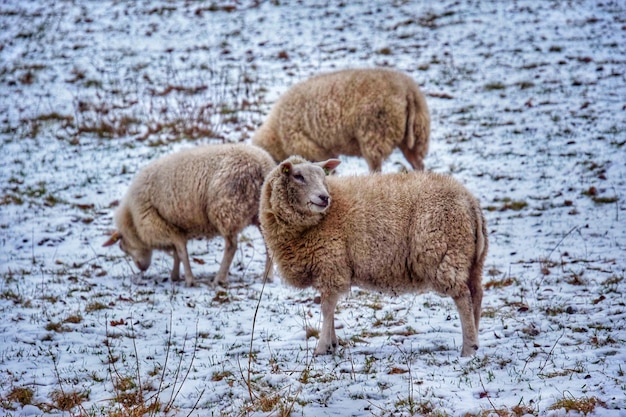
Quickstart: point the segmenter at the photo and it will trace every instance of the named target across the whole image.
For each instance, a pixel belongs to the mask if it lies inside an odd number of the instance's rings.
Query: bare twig
[[[144,403],[143,388],[141,378],[140,366],[139,361],[139,357],[136,344],[136,339],[134,329],[133,321],[131,314],[130,322],[132,338],[132,342],[135,355],[135,361],[136,373],[138,384],[140,402]]]
[[[496,414],[496,415],[500,415],[499,411],[498,410],[495,406],[491,399],[490,395],[485,386],[482,379],[481,374],[479,371],[478,374],[479,380],[485,396]]]
[[[174,392],[176,385],[176,381],[175,379],[173,392],[172,396],[165,409],[167,412],[172,406],[174,401],[179,394],[186,380],[187,380],[195,359],[197,351],[198,345],[199,336],[198,329],[198,322],[196,322],[196,334],[194,346],[192,356],[189,365],[185,374],[181,380],[178,389]],[[178,376],[178,372],[180,368],[182,361],[182,352],[181,355],[181,359],[179,363],[176,376]],[[198,397],[198,402],[200,399]]]
[[[167,365],[169,357],[169,355],[171,347],[172,331],[172,327],[173,315],[171,311],[170,312],[170,318],[169,331],[166,350],[166,354],[164,364],[163,366],[159,383],[159,388],[158,386],[157,392],[161,392],[165,377],[165,373],[167,369]],[[155,399],[156,402],[159,399]]]
[[[546,260],[548,260],[552,254],[570,234],[576,230],[580,229],[580,227],[579,226],[575,226],[567,232],[556,245],[549,253],[547,257],[546,256]]]
[[[542,373],[543,370],[547,364],[550,357],[552,356],[553,352],[561,338],[564,336],[565,331],[564,330],[558,338],[557,338],[547,356],[543,365],[539,367],[539,369],[537,373],[538,374]]]
[[[270,269],[273,264],[273,258],[269,257],[268,261],[266,264],[263,277],[263,282],[254,314],[253,318],[251,334],[250,339],[250,343],[248,361],[247,380],[247,384],[250,400],[250,401],[254,401],[254,398],[251,385],[252,363],[252,355],[254,335],[257,317],[264,290],[268,277]]]

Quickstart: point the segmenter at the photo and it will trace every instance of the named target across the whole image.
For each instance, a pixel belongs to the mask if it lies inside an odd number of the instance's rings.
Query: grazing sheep
[[[161,158],[149,164],[136,175],[115,215],[115,222],[118,229],[103,246],[110,246],[119,240],[121,249],[132,257],[139,270],[144,271],[150,266],[153,249],[172,250],[174,261],[171,277],[173,281],[178,281],[180,262],[184,265],[186,286],[192,286],[194,282],[186,246],[188,240],[194,238],[211,238],[219,235],[225,238],[225,250],[219,270],[213,283],[226,284],[228,271],[237,248],[238,234],[247,226],[252,224],[259,225],[258,218],[259,198],[265,175],[276,165],[268,153],[255,146],[240,144],[219,144],[201,146],[181,151]]]
[[[452,297],[460,315],[463,337],[462,356],[473,355],[478,348],[478,331],[482,299],[482,272],[488,245],[486,225],[479,203],[463,186],[450,177],[433,173],[415,172],[354,177],[325,176],[339,164],[338,160],[310,163],[296,156],[283,162],[268,175],[263,186],[260,205],[261,228],[266,244],[281,275],[288,284],[300,288],[314,287],[320,292],[323,321],[320,339],[314,354],[333,353],[338,343],[334,328],[334,312],[339,296],[354,286],[392,294],[417,293],[429,290]]]
[[[430,117],[425,99],[416,83],[408,76],[397,71],[385,69],[353,69],[327,73],[316,76],[295,85],[279,98],[265,121],[254,134],[252,143],[266,149],[278,163],[292,155],[298,155],[313,161],[321,161],[341,155],[360,156],[365,158],[371,172],[380,171],[382,163],[396,147],[400,148],[407,160],[415,170],[423,170],[423,159],[428,151],[430,130]]]

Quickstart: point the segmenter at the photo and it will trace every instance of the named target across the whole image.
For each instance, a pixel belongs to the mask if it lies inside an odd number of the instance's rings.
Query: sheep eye
[[[305,181],[304,177],[300,174],[295,174],[293,175],[294,179],[295,179],[300,182],[304,183]]]

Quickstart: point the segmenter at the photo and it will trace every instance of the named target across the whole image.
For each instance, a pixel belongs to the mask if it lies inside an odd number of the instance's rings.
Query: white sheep
[[[258,224],[259,198],[264,177],[276,165],[269,154],[262,149],[251,145],[239,144],[215,144],[190,148],[161,158],[149,164],[136,175],[114,216],[117,229],[103,246],[109,246],[119,241],[121,249],[132,258],[138,268],[143,272],[150,266],[153,249],[172,250],[174,261],[171,277],[173,281],[179,280],[180,261],[184,264],[186,286],[195,285],[186,245],[188,240],[194,238],[212,238],[219,235],[225,238],[224,255],[218,272],[213,283],[226,285],[229,268],[237,248],[238,235],[247,225]]]
[[[463,337],[462,356],[473,355],[478,348],[478,332],[482,299],[482,272],[488,246],[486,224],[478,201],[459,183],[450,177],[434,173],[414,172],[347,177],[325,176],[340,163],[337,159],[312,164],[299,157],[292,157],[277,166],[267,177],[263,186],[260,205],[261,230],[278,271],[287,283],[298,288],[313,287],[320,292],[323,324],[315,355],[335,352],[337,341],[334,326],[334,313],[339,297],[355,286],[396,295],[404,293],[417,293],[430,290],[452,297],[459,312]]]
[[[266,119],[253,136],[252,143],[266,149],[278,163],[292,155],[298,155],[312,161],[321,161],[343,155],[364,157],[371,172],[380,171],[382,163],[396,147],[400,148],[407,160],[415,170],[424,170],[423,159],[428,151],[430,130],[430,117],[425,99],[416,83],[408,76],[398,71],[386,69],[349,69],[317,75],[293,86],[278,99]]]

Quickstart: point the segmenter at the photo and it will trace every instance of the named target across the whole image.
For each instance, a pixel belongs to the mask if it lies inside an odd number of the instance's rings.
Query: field
[[[482,0],[321,2],[316,0],[208,2],[180,1],[32,1],[0,3],[0,382],[0,416],[523,416],[626,416],[626,3],[619,1],[495,1]],[[201,285],[192,289],[168,280],[172,257],[158,252],[149,270],[141,274],[117,247],[101,247],[113,228],[112,213],[137,170],[159,156],[202,143],[247,142],[280,94],[293,84],[319,72],[349,67],[390,67],[409,73],[426,94],[432,117],[431,148],[425,160],[426,169],[455,176],[481,200],[488,222],[490,248],[483,280],[485,289],[478,355],[460,359],[461,324],[452,300],[430,294],[393,297],[355,289],[337,305],[336,323],[341,345],[336,356],[312,357],[322,319],[314,290],[297,291],[276,280],[263,283],[264,244],[257,228],[244,231],[226,289],[209,286],[222,258],[222,239],[189,243],[193,269]],[[344,157],[338,175],[367,174],[365,161]],[[408,164],[398,151],[384,164],[384,172],[397,171]]]

